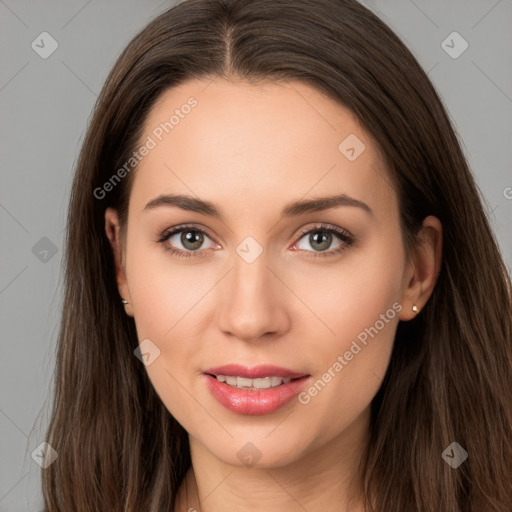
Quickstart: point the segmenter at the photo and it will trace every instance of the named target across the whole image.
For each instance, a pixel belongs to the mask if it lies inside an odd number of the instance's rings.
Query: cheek
[[[184,323],[189,324],[190,314],[194,314],[195,310],[202,306],[198,302],[208,288],[208,284],[210,279],[201,265],[181,264],[181,260],[167,252],[162,248],[142,240],[138,243],[134,235],[132,245],[132,251],[127,253],[127,278],[135,314],[135,319],[139,336],[154,338],[163,341],[172,338],[175,331],[182,329]]]
[[[133,251],[128,253],[126,269],[131,298],[135,313],[134,317],[139,343],[149,338],[159,350],[159,355],[145,368],[155,391],[171,414],[188,429],[193,428],[189,423],[191,418],[200,413],[194,409],[195,402],[191,400],[189,392],[191,373],[195,368],[195,359],[201,348],[197,345],[202,338],[196,331],[197,323],[194,318],[201,312],[201,302],[198,302],[210,286],[205,286],[204,279],[199,277],[193,266],[179,265],[164,250],[150,246],[147,242],[136,243],[135,236],[132,243]]]
[[[330,353],[335,350],[342,350],[366,328],[370,328],[384,315],[386,320],[398,321],[397,311],[391,307],[400,300],[401,296],[404,256],[399,233],[390,233],[379,237],[373,236],[371,242],[367,242],[359,247],[349,248],[337,263],[322,268],[320,264],[309,272],[295,272],[288,277],[298,295],[304,300],[324,325],[319,324],[319,333],[322,337],[322,346]],[[378,326],[384,331],[388,324],[379,322]],[[312,321],[317,321],[312,315]]]
[[[304,417],[313,424],[325,425],[319,437],[325,441],[332,438],[349,427],[370,405],[381,385],[389,363],[398,319],[398,312],[391,308],[384,315],[385,321],[376,316],[363,327],[354,325],[349,328],[354,335],[346,335],[342,329],[334,342],[316,352],[318,371],[310,385],[297,399],[302,404]]]
[[[379,388],[388,366],[401,307],[400,301],[402,271],[404,262],[400,237],[383,238],[372,243],[372,248],[360,250],[345,261],[333,275],[323,296],[316,295],[315,307],[332,332],[325,330],[321,342],[315,344],[315,380],[299,399],[311,417],[329,426],[322,435],[327,437],[344,428],[368,407]]]

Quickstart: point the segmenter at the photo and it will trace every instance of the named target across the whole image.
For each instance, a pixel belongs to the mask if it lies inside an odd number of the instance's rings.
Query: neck
[[[312,451],[305,453],[295,461],[285,466],[264,468],[252,467],[240,467],[227,464],[215,457],[204,445],[189,435],[192,464],[180,488],[175,504],[175,512],[223,512],[234,510],[242,512],[305,511],[363,512],[361,500],[362,475],[359,470],[362,452],[368,441],[370,411],[367,409],[340,435]]]

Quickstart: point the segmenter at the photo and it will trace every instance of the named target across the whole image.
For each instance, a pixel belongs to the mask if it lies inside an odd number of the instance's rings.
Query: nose
[[[264,253],[252,263],[248,263],[236,254],[233,267],[223,281],[219,294],[218,324],[224,334],[233,338],[249,342],[253,342],[263,338],[278,337],[288,330],[290,326],[289,311],[287,305],[291,295],[279,277],[277,272],[269,267]]]

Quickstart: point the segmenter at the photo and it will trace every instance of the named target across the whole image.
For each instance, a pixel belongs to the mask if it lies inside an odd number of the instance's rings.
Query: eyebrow
[[[281,217],[292,217],[301,215],[312,212],[317,212],[326,210],[337,207],[346,206],[361,208],[371,216],[373,216],[373,210],[364,202],[343,194],[307,200],[300,200],[287,204],[283,209],[281,213]],[[212,203],[208,201],[202,200],[191,196],[179,194],[168,194],[158,196],[147,203],[142,212],[150,211],[162,206],[173,207],[177,207],[187,211],[191,211],[214,217],[219,219],[223,217],[223,211]]]

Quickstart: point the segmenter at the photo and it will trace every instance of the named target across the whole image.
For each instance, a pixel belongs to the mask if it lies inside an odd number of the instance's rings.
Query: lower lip
[[[233,412],[246,415],[260,415],[272,413],[279,409],[288,403],[303,390],[308,379],[308,375],[273,388],[256,390],[235,388],[219,381],[210,375],[205,375],[208,387],[210,391],[220,404]]]

